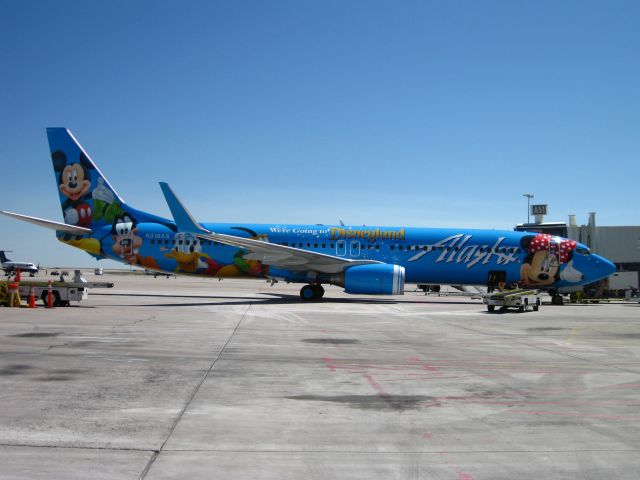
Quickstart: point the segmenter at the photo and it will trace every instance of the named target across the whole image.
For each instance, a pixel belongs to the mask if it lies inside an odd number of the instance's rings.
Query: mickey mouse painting
[[[526,285],[542,287],[549,286],[561,280],[573,283],[581,281],[583,277],[582,273],[573,267],[573,253],[577,245],[575,241],[546,234],[524,236],[521,240],[521,245],[527,253],[521,268],[521,282]]]
[[[91,197],[90,193],[91,187],[91,171],[95,168],[83,152],[80,153],[78,162],[67,164],[67,158],[64,152],[57,150],[52,153],[54,171],[59,174],[58,183],[61,194],[67,197],[62,204],[64,219],[67,224],[87,227],[91,225],[92,221],[92,209],[90,201]]]

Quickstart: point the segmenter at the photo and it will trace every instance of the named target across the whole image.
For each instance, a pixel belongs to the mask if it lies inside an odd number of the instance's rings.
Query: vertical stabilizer
[[[124,202],[109,183],[68,129],[64,128],[48,128],[47,133],[59,196],[65,224],[89,228],[93,226],[99,226],[109,224],[121,213]]]

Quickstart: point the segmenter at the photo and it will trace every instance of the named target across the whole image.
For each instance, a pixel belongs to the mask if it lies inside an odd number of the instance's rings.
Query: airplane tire
[[[314,291],[314,298],[317,299],[322,298],[325,292],[324,288],[319,284],[314,284],[312,287]]]
[[[563,297],[560,295],[554,295],[552,298],[552,305],[563,305]]]
[[[495,310],[495,305],[487,305],[487,308],[488,312],[494,312]]]
[[[312,300],[316,298],[315,294],[315,290],[313,285],[305,285],[300,291],[300,296],[302,300],[308,301]]]
[[[66,306],[63,304],[66,303],[61,300],[59,292],[54,290],[52,293],[52,302],[54,307]],[[48,293],[45,289],[41,295],[41,299],[45,308],[47,305],[47,299]]]

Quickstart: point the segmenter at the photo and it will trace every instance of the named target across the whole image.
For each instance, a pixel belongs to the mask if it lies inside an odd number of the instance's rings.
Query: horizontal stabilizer
[[[62,231],[76,235],[90,235],[93,231],[87,228],[71,225],[64,223],[52,221],[30,216],[0,210],[1,214],[20,220],[57,231]]]

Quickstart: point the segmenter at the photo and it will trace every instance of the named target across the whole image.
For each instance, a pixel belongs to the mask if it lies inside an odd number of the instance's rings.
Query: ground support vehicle
[[[510,308],[514,308],[521,312],[525,312],[530,308],[534,311],[538,311],[541,301],[538,290],[514,289],[516,290],[505,290],[483,294],[483,303],[487,305],[487,311],[494,312],[497,306],[500,311],[505,311]]]
[[[88,296],[89,289],[94,288],[112,288],[115,284],[107,282],[95,282],[79,281],[67,282],[53,281],[51,284],[53,306],[69,306],[72,301],[78,301],[85,300]],[[21,281],[18,285],[19,294],[22,301],[28,300],[33,287],[35,299],[41,299],[44,305],[47,306],[47,298],[49,287],[49,282],[45,281]],[[0,304],[7,305],[9,300],[9,284],[13,282],[0,281]]]

